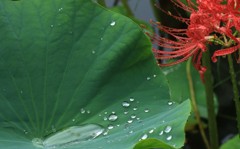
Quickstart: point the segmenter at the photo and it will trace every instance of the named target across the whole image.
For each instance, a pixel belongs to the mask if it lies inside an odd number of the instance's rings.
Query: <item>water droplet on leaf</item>
[[[166,140],[170,141],[172,138],[171,134],[170,136],[167,137]]]
[[[112,26],[113,26],[117,23],[114,21],[113,21],[109,24]]]
[[[164,132],[162,130],[159,134],[159,135],[163,135]]]
[[[150,134],[154,132],[154,129],[152,129],[150,130],[149,131]]]
[[[134,119],[136,118],[136,115],[131,115],[131,118]]]
[[[126,101],[125,100],[122,104],[123,107],[129,107],[130,105],[130,103]]]
[[[131,98],[129,99],[132,103],[135,99],[131,97]]]
[[[149,111],[149,109],[145,109],[144,112],[148,113]]]
[[[144,140],[148,138],[148,135],[146,134],[144,134],[141,138],[140,140]]]
[[[81,110],[80,110],[83,115],[85,113],[85,109],[81,108]]]
[[[170,101],[169,100],[168,105],[172,105],[173,103],[174,102]]]
[[[172,129],[172,127],[170,126],[166,126],[166,127],[164,131],[165,133],[169,133]]]
[[[133,120],[129,120],[127,121],[129,124],[133,122]]]
[[[118,118],[118,116],[114,114],[110,114],[112,115],[109,115],[108,120],[111,121],[116,121]]]
[[[108,128],[109,130],[114,128],[114,126],[110,124],[109,126],[108,124]]]
[[[108,135],[108,131],[105,131],[103,134],[104,136]]]
[[[103,118],[104,122],[105,121],[109,119],[106,117]]]

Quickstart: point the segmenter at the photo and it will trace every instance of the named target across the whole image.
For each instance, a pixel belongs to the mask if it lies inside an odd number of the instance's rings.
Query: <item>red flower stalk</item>
[[[175,59],[175,60],[169,63],[160,63],[159,66],[169,66],[177,64],[186,60],[191,57],[195,68],[199,71],[199,72],[203,80],[203,73],[205,72],[206,68],[201,65],[202,53],[207,50],[206,44],[210,42],[221,43],[215,41],[219,40],[218,41],[224,37],[224,42],[220,42],[225,46],[230,44],[231,45],[226,47],[228,48],[215,51],[212,57],[212,61],[215,62],[217,61],[216,57],[225,55],[230,54],[236,51],[240,48],[240,38],[235,37],[234,33],[232,33],[233,30],[240,31],[240,0],[228,0],[226,4],[222,4],[223,0],[197,0],[197,6],[189,0],[187,0],[188,5],[184,5],[180,0],[171,0],[176,6],[181,8],[191,13],[190,18],[183,18],[179,16],[172,15],[159,7],[162,11],[178,20],[182,21],[188,25],[188,29],[178,29],[172,28],[162,25],[158,22],[150,21],[155,27],[173,37],[174,40],[169,39],[155,35],[148,34],[151,38],[153,42],[159,46],[172,50],[160,50],[153,48],[153,52],[155,53],[155,57],[160,60]],[[222,36],[217,38],[216,34],[217,33]],[[227,43],[227,38],[229,40]]]

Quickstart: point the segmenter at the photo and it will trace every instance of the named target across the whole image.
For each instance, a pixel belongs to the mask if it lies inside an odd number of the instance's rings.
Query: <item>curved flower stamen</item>
[[[234,53],[235,52],[239,49],[240,49],[240,44],[236,45],[238,46],[234,46],[229,48],[218,50],[215,51],[212,57],[212,61],[215,62],[217,62],[217,58],[215,57],[223,56]]]

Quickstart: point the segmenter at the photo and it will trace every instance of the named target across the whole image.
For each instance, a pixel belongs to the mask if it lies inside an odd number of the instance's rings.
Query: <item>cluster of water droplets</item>
[[[156,78],[158,76],[155,74],[151,75],[153,76],[148,76],[147,75],[146,80],[149,81],[153,78]]]
[[[155,128],[151,129],[146,133],[145,133],[140,137],[139,141],[147,139],[150,135],[154,133],[159,133],[157,134],[161,137],[164,137],[166,141],[171,141],[173,137],[171,134],[172,128],[172,126],[168,125],[167,125],[163,128],[164,129],[160,131],[156,131],[157,129]],[[169,101],[168,100],[167,105],[171,107],[171,106],[175,104],[175,102],[173,101]],[[162,120],[161,124],[164,125],[165,125],[166,121],[165,123],[165,120]],[[148,112],[148,109],[145,109],[145,112]]]
[[[169,134],[171,132],[172,128],[171,126],[166,126],[164,130],[164,133]],[[166,140],[169,141],[172,139],[172,135],[167,135]]]
[[[136,120],[138,120],[139,122],[140,118],[134,113],[138,110],[138,108],[136,104],[140,103],[137,101],[132,97],[130,97],[128,101],[123,101],[122,103],[122,107],[123,107],[125,111],[124,112],[125,115],[128,115],[129,119],[128,119],[126,124],[131,124]],[[132,132],[134,131],[130,130],[131,133],[134,133]],[[130,111],[132,111],[131,114],[130,113],[129,115]]]
[[[105,137],[107,143],[112,143],[116,141],[122,141],[117,137],[116,140],[108,139],[112,131],[119,127],[123,128],[125,132],[125,137],[132,135],[138,131],[133,124],[137,123],[141,123],[142,127],[146,127],[144,122],[138,117],[137,113],[144,113],[148,114],[151,113],[151,109],[147,108],[139,107],[138,106],[139,101],[132,97],[131,97],[126,100],[124,100],[120,103],[121,109],[116,112],[114,111],[108,112],[110,111],[105,111],[97,115],[103,119],[103,121],[108,121],[108,125],[104,128],[99,125],[90,124],[85,126],[74,126],[67,128],[69,131],[58,132],[54,126],[52,126],[52,130],[53,136],[45,139],[35,138],[33,140],[33,145],[40,147],[44,146],[53,147],[65,145],[71,145],[71,142],[78,143],[91,140],[101,135]],[[159,131],[159,128],[154,128],[150,129],[139,138],[139,141],[149,138],[152,135],[158,135],[165,138],[168,141],[172,140],[173,136],[171,134],[172,126],[163,124],[166,122],[163,120],[161,125],[166,125],[163,130]],[[92,112],[85,108],[80,108],[80,115],[90,114]],[[125,124],[118,124],[118,120],[122,118],[126,119]],[[73,132],[73,130],[83,134],[82,136],[77,134],[72,136],[69,132]],[[168,101],[166,105],[171,106],[175,103],[172,101]],[[73,123],[77,119],[72,119]],[[70,140],[65,138],[71,138]],[[124,113],[119,113],[122,111]],[[62,141],[65,139],[67,141]]]
[[[81,114],[90,114],[92,112],[89,110],[87,110],[83,108],[81,108],[80,111]]]
[[[58,9],[59,12],[62,12],[63,10],[62,6],[61,8]]]
[[[171,130],[172,132],[172,127],[169,125],[168,124],[165,128],[158,133],[160,137],[161,136],[165,135],[166,136],[166,140],[169,141],[172,139],[172,135],[170,135]],[[148,132],[148,133],[143,134],[139,140],[139,141],[147,139],[149,136],[150,135],[156,132],[156,128],[152,128],[154,129],[150,129]]]
[[[140,102],[134,99],[136,98],[131,97],[127,100],[122,101],[121,105],[124,110],[123,114],[127,117],[129,117],[126,122],[125,126],[125,130],[127,130],[129,135],[134,134],[135,129],[131,129],[131,124],[133,124],[135,120],[136,121],[143,124],[141,125],[144,125],[140,119],[140,117],[138,117],[136,113],[141,112],[148,113],[152,111],[148,108],[143,109],[140,112],[136,104]],[[146,133],[141,136],[139,140],[143,140],[148,138],[151,134],[157,134],[160,136],[164,135],[164,133],[167,141],[173,140],[172,139],[172,135],[170,135],[172,128],[171,126],[167,125],[162,131],[158,132],[157,133],[156,128],[151,129]],[[109,131],[114,129],[118,125],[115,125],[119,117],[118,117],[117,113],[113,112],[107,113],[109,112],[104,112],[103,116],[104,115],[105,115],[103,118],[104,121],[109,121],[110,123],[107,128],[107,131],[105,131],[104,135],[108,135]],[[175,103],[172,101],[168,101],[166,105],[171,106]],[[161,123],[165,123],[164,119]],[[102,116],[101,114],[98,116]]]
[[[115,129],[116,128],[121,126],[118,123],[118,119],[126,119],[126,120],[125,124],[122,124],[121,125],[123,125],[123,128],[127,135],[129,134],[133,134],[134,132],[135,131],[131,129],[131,124],[133,124],[135,120],[136,121],[140,122],[140,117],[138,117],[135,113],[138,109],[137,104],[140,102],[134,99],[136,98],[131,97],[126,100],[122,101],[120,106],[122,107],[118,112],[112,111],[113,112],[106,111],[102,113],[99,114],[99,116],[103,118],[104,121],[108,121],[109,123],[106,130],[104,131],[103,135],[107,137],[109,133]],[[146,112],[150,111],[147,109],[146,109],[147,110]],[[117,115],[121,115],[120,117]],[[142,112],[144,112],[143,110]]]
[[[27,136],[28,132],[27,130],[23,130],[24,134],[26,134]]]

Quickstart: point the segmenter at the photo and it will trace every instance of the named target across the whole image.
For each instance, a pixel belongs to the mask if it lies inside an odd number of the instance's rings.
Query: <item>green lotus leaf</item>
[[[125,149],[132,148],[139,140],[151,137],[159,139],[172,146],[181,147],[184,142],[184,133],[183,129],[191,109],[188,101],[180,103],[173,103],[170,99],[168,85],[165,77],[155,62],[151,50],[151,44],[149,40],[135,23],[126,17],[103,8],[91,1],[81,0],[30,0],[10,1],[4,0],[0,2],[0,30],[1,34],[0,45],[0,148],[9,149],[59,148],[78,149]]]

